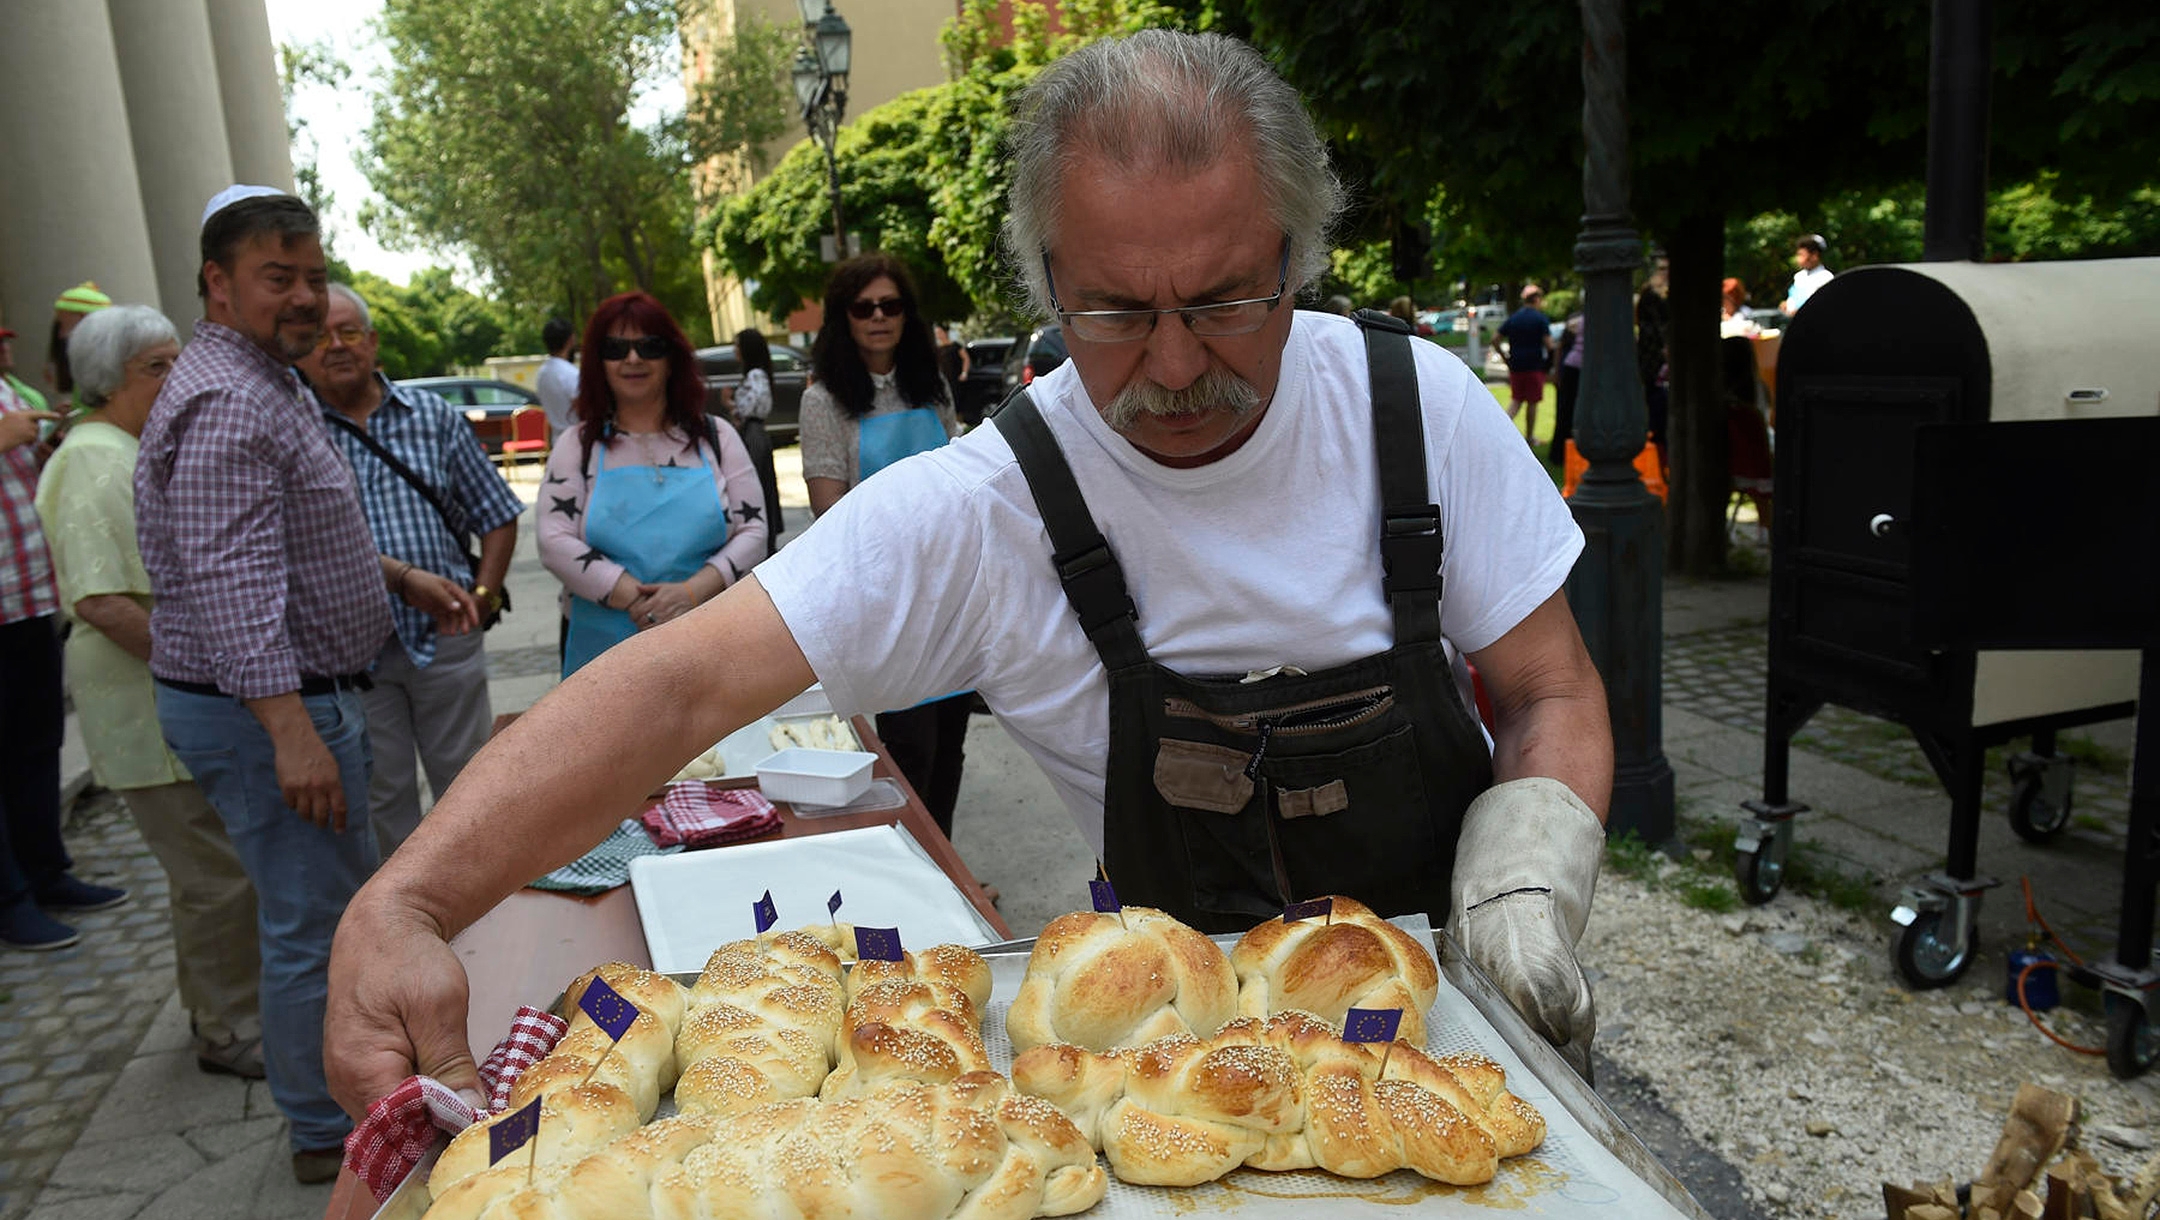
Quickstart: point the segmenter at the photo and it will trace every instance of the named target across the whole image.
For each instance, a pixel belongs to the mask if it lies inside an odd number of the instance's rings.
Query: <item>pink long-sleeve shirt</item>
[[[731,586],[766,556],[767,525],[763,519],[764,494],[760,480],[737,433],[724,420],[712,420],[720,451],[717,464],[701,442],[693,460],[683,431],[674,428],[649,436],[621,435],[607,445],[607,462],[610,469],[672,462],[684,466],[701,459],[712,472],[729,532],[723,546],[705,561]],[[575,427],[561,433],[552,449],[538,503],[538,551],[543,562],[572,595],[603,603],[625,568],[611,557],[595,556],[584,540],[584,511],[600,461],[601,445],[595,444],[590,462],[580,462],[584,452]]]

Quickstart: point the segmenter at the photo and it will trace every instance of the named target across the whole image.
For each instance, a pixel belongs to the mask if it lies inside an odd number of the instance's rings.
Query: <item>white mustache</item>
[[[1259,405],[1262,395],[1251,383],[1222,368],[1210,368],[1188,386],[1174,391],[1144,378],[1128,384],[1103,410],[1104,420],[1116,431],[1125,432],[1142,416],[1170,416],[1192,414],[1212,410],[1225,410],[1235,419],[1243,418]]]

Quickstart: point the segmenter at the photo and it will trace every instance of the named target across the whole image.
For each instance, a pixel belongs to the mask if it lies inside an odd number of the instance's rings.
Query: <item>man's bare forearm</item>
[[[519,524],[514,520],[481,536],[479,563],[475,584],[500,592],[512,559]]]
[[[1499,722],[1495,729],[1494,777],[1495,783],[1535,776],[1554,778],[1568,785],[1603,821],[1607,815],[1613,778],[1613,759],[1608,711],[1601,686],[1585,693],[1541,697]]]
[[[816,680],[762,588],[752,578],[676,622],[626,640],[570,677],[473,758],[421,826],[354,901],[389,902],[423,917],[447,937],[460,932],[515,889],[588,851],[689,759]]]

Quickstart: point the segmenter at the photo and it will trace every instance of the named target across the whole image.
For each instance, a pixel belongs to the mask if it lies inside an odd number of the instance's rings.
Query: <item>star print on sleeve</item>
[[[731,584],[740,581],[744,575],[743,571],[735,561],[731,558],[727,560],[731,575]]]
[[[585,552],[576,557],[583,566],[580,570],[588,570],[592,562],[608,559],[607,556],[596,548],[590,548]]]
[[[553,503],[552,512],[563,514],[574,520],[580,515],[581,511],[574,497],[566,497],[550,496]]]
[[[761,520],[762,506],[746,501],[741,504],[739,510],[740,518],[745,524]]]
[[[560,485],[568,482],[567,478],[559,474],[550,474],[545,480],[548,485]]]

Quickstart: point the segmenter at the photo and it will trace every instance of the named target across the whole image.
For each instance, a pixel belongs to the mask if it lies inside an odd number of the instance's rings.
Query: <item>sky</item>
[[[383,0],[352,0],[331,6],[318,0],[264,0],[274,44],[325,44],[351,71],[343,88],[304,87],[297,91],[288,118],[306,124],[296,155],[313,139],[317,164],[332,201],[325,219],[335,253],[350,265],[404,285],[414,272],[432,266],[449,266],[469,288],[471,277],[456,257],[439,252],[388,250],[361,227],[358,218],[362,206],[376,196],[352,158],[371,119],[373,97],[387,60],[374,28]],[[652,122],[668,107],[681,108],[679,80],[665,76],[644,82],[629,114],[633,125]]]
[[[383,62],[371,26],[381,7],[380,0],[354,0],[329,6],[317,0],[265,0],[273,41],[278,44],[328,42],[335,54],[353,70],[345,89],[304,88],[296,95],[289,118],[304,121],[318,148],[317,161],[332,201],[326,221],[332,229],[334,250],[346,263],[403,285],[415,270],[454,261],[428,252],[388,251],[362,229],[357,218],[360,207],[374,195],[351,156],[370,118],[371,78]]]

